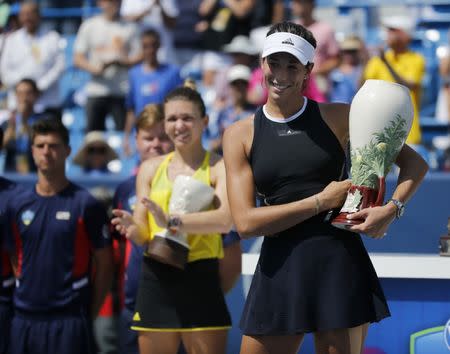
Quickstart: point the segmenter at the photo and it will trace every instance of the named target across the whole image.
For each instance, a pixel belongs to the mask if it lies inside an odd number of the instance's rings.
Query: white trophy
[[[385,185],[385,178],[395,161],[398,154],[402,148],[410,130],[413,120],[414,112],[409,89],[402,85],[380,80],[367,80],[354,97],[350,107],[349,126],[351,153],[351,176],[352,186],[348,192],[346,200],[339,214],[331,223],[338,228],[347,229],[354,225],[360,224],[363,220],[347,219],[347,215],[368,207],[380,206],[384,203]]]
[[[197,212],[201,211],[210,206],[213,200],[216,191],[210,186],[190,176],[178,175],[173,184],[172,193],[169,204],[169,215],[178,215]],[[179,268],[183,270],[187,261],[190,247],[187,238],[187,234],[182,233],[168,229],[164,230],[155,234],[148,247],[147,254],[151,257],[163,263]]]

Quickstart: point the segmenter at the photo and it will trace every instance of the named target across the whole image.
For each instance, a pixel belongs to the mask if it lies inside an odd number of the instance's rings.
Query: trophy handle
[[[386,184],[384,176],[378,178],[379,186],[378,191],[377,198],[374,205],[372,206],[380,206],[382,205],[384,201]]]

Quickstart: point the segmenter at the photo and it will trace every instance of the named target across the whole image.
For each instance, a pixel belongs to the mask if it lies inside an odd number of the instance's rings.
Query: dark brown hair
[[[47,118],[43,118],[34,123],[31,128],[31,142],[34,143],[34,140],[37,135],[43,135],[54,134],[58,135],[66,146],[69,146],[69,133],[67,129],[64,125],[59,119]]]

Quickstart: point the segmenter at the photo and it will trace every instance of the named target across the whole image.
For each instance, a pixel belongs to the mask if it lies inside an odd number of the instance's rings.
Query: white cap
[[[313,46],[307,41],[303,38],[297,35],[291,33],[283,32],[276,32],[266,37],[264,44],[264,48],[262,54],[262,59],[272,54],[280,52],[287,52],[295,57],[304,65],[309,63],[313,63],[315,50]]]
[[[401,30],[410,35],[413,33],[415,27],[415,23],[414,19],[408,16],[401,15],[398,15],[394,16],[390,16],[382,18],[381,22],[384,27],[388,28]]]
[[[255,47],[251,41],[249,37],[243,35],[239,35],[235,37],[234,37],[231,42],[223,47],[223,51],[227,53],[241,53],[249,55],[257,55],[258,51]]]
[[[228,70],[227,75],[227,80],[229,83],[233,82],[237,80],[243,80],[248,82],[250,78],[251,74],[251,72],[250,68],[244,65],[234,65]]]
[[[202,70],[219,71],[226,65],[226,63],[220,55],[216,53],[211,51],[206,51],[202,57],[201,66],[202,64]]]

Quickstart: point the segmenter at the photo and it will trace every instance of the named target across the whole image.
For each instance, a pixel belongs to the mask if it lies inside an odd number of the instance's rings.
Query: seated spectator
[[[203,0],[184,0],[178,2],[179,11],[184,15],[178,17],[174,29],[174,44],[175,46],[177,63],[182,67],[190,62],[195,57],[202,54],[203,51],[201,47],[201,34],[196,29],[197,24],[201,21],[201,17],[199,13],[199,7]]]
[[[46,31],[41,28],[41,19],[38,4],[28,1],[20,5],[19,20],[22,28],[8,36],[5,42],[1,59],[1,80],[9,92],[8,105],[10,109],[16,109],[16,101],[14,93],[14,88],[21,79],[28,78],[34,79],[41,94],[35,108],[36,112],[44,112],[60,119],[62,114],[59,80],[65,68],[65,60],[60,35],[54,31]]]
[[[79,30],[74,45],[74,65],[92,74],[91,78],[86,87],[87,103],[86,102],[87,131],[98,130],[105,130],[105,120],[107,115],[111,113],[115,123],[115,130],[124,130],[126,112],[125,99],[128,89],[128,68],[136,64],[142,59],[140,49],[138,30],[136,26],[121,19],[119,14],[120,0],[98,0],[98,4],[101,10],[100,14],[84,21]]]
[[[136,121],[136,116],[144,109],[147,104],[157,104],[162,103],[166,95],[182,83],[179,68],[171,64],[161,63],[158,59],[157,54],[160,43],[160,38],[157,31],[151,29],[146,31],[141,35],[141,39],[143,58],[143,62],[132,68],[129,72],[129,89],[126,102],[127,108],[127,119],[125,127],[124,144],[124,149],[127,155],[131,153],[129,145],[129,137]]]
[[[37,85],[35,81],[30,79],[22,79],[16,86],[15,93],[17,100],[17,109],[11,112],[9,120],[3,123],[2,127],[4,131],[3,145],[6,153],[4,170],[7,172],[15,172],[23,174],[37,171],[33,160],[30,147],[30,131],[32,124],[44,116],[35,113],[34,108],[35,104],[39,97],[39,93]]]
[[[401,84],[407,87],[410,91],[414,108],[414,117],[411,129],[406,142],[409,144],[420,144],[421,140],[421,131],[419,121],[419,112],[421,88],[422,81],[425,71],[425,59],[421,54],[411,51],[409,47],[411,40],[411,36],[414,29],[414,23],[410,17],[404,16],[391,16],[383,19],[382,24],[387,30],[387,34],[386,43],[389,48],[387,51],[381,50],[379,55],[370,59],[365,68],[363,76],[363,80],[372,79],[384,80]]]
[[[208,125],[209,150],[213,151],[222,152],[222,139],[225,129],[232,124],[237,121],[247,117],[254,113],[254,107],[249,104],[246,97],[248,84],[251,73],[250,69],[244,65],[233,65],[227,73],[228,86],[229,85],[231,96],[231,104],[220,111],[216,121]]]
[[[217,74],[215,80],[215,86],[217,93],[217,99],[228,105],[232,103],[232,95],[229,87],[229,83],[227,77],[228,72],[233,65],[244,65],[252,69],[258,62],[257,58],[258,50],[253,44],[249,37],[240,35],[233,38],[231,42],[223,47],[223,52],[229,55],[231,59],[231,64],[223,67]]]
[[[105,139],[103,132],[99,131],[92,131],[87,134],[81,147],[73,159],[73,163],[82,167],[84,173],[91,175],[99,175],[108,174],[112,172],[108,168],[108,163],[118,158],[117,154]]]
[[[363,70],[363,67],[361,61],[361,57],[362,41],[357,37],[349,37],[340,43],[340,63],[337,69],[333,70],[330,75],[331,84],[332,84],[329,98],[330,102],[335,102],[350,103],[357,91],[360,83]]]
[[[176,0],[122,0],[120,14],[127,20],[137,23],[143,31],[150,28],[157,30],[161,36],[161,45],[158,52],[158,59],[162,62],[174,64],[178,64],[176,59],[173,42],[173,30],[180,12]]]

